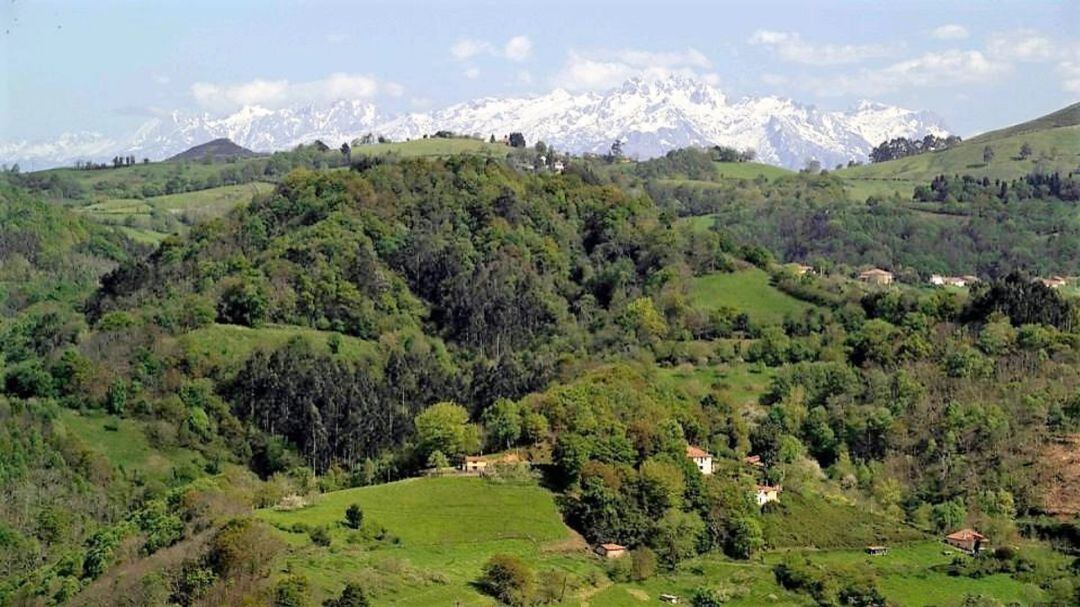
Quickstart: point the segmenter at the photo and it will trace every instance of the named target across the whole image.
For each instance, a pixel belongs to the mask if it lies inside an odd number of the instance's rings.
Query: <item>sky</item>
[[[427,1],[367,2],[199,0],[114,1],[0,0],[0,141],[46,139],[67,132],[93,131],[112,135],[130,131],[154,116],[177,110],[226,114],[248,104],[276,107],[343,97],[365,99],[387,113],[429,110],[478,97],[543,94],[559,87],[574,91],[603,90],[637,74],[689,73],[714,84],[730,98],[775,94],[828,109],[843,109],[864,98],[937,113],[953,131],[965,136],[1039,116],[1080,100],[1080,1],[815,1],[697,2]]]

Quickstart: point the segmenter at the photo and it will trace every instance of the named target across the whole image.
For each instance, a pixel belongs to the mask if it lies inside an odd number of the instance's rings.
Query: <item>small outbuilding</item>
[[[866,554],[873,556],[882,556],[887,555],[889,550],[887,546],[879,545],[871,545],[867,546],[865,550]]]
[[[611,543],[605,543],[599,545],[596,549],[597,554],[606,559],[614,559],[624,557],[627,553],[627,548],[619,544]]]
[[[947,535],[944,540],[946,544],[963,551],[969,554],[976,555],[980,553],[986,543],[987,538],[976,530],[969,528],[965,528]]]
[[[463,472],[476,473],[481,473],[486,469],[488,461],[482,456],[465,456],[462,462],[461,469]]]
[[[866,283],[882,285],[887,285],[892,283],[894,279],[893,273],[879,268],[871,268],[860,273],[858,278],[861,281]]]

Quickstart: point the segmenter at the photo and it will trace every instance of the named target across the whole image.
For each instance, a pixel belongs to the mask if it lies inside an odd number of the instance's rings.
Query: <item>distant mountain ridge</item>
[[[215,160],[220,160],[230,158],[246,158],[260,155],[259,154],[237,144],[227,138],[219,138],[190,148],[167,159],[167,161],[198,160],[209,157]]]
[[[871,148],[889,138],[949,134],[943,122],[931,113],[864,101],[845,111],[823,110],[779,97],[750,97],[732,103],[715,87],[692,77],[674,75],[662,78],[634,78],[607,92],[574,94],[561,89],[533,97],[482,98],[426,113],[384,115],[372,104],[357,100],[274,110],[249,106],[225,117],[175,112],[147,123],[127,140],[113,142],[116,150],[139,157],[162,158],[210,139],[226,138],[255,151],[285,150],[316,139],[336,143],[350,141],[369,132],[400,140],[446,130],[485,137],[521,131],[530,144],[539,140],[571,153],[606,152],[615,139],[622,140],[624,153],[642,158],[654,157],[679,147],[716,144],[755,149],[762,162],[798,169],[811,157],[828,166],[866,158]],[[0,143],[0,159],[10,162],[24,156],[41,163],[64,164],[101,149],[104,143],[98,135],[91,149],[74,141],[65,146]]]

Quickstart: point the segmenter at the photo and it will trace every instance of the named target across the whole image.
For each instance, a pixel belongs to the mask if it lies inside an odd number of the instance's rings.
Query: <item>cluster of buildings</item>
[[[965,287],[972,285],[979,282],[979,278],[973,275],[955,276],[949,276],[934,274],[930,278],[930,284],[937,286],[942,286]]]

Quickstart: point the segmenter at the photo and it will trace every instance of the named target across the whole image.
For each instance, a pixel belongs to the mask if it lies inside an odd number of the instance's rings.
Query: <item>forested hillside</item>
[[[602,591],[663,582],[756,605],[771,593],[783,604],[903,604],[908,595],[892,572],[862,562],[832,570],[774,550],[860,550],[872,542],[926,547],[936,534],[974,525],[1009,550],[980,561],[934,562],[923,574],[957,581],[945,604],[961,604],[965,594],[1024,598],[1022,604],[1066,605],[1076,599],[1075,565],[1046,538],[1068,550],[1068,524],[1048,521],[1047,482],[1036,464],[1053,439],[1080,431],[1080,315],[1074,300],[1019,270],[1076,271],[1078,233],[1074,176],[1007,182],[933,181],[906,200],[848,201],[841,180],[830,175],[779,175],[750,179],[713,178],[692,151],[627,173],[599,160],[575,162],[562,174],[520,171],[503,160],[473,156],[418,159],[363,158],[346,169],[300,168],[223,216],[200,221],[146,254],[110,229],[91,225],[23,190],[34,181],[16,177],[0,213],[3,271],[14,280],[1,330],[3,465],[0,469],[0,604],[107,604],[119,594],[137,605],[300,604],[365,595],[374,604],[421,604],[435,592],[449,601],[577,604]],[[357,490],[422,474],[445,475],[466,456],[503,453],[482,482],[525,487],[499,494],[524,518],[528,499],[557,508],[574,535],[545,517],[483,531],[484,541],[509,555],[479,554],[453,533],[436,551],[420,528],[404,532],[381,498],[421,499],[404,484]],[[930,290],[916,284],[925,273],[971,267],[987,280],[969,289]],[[633,558],[611,567],[587,556],[579,538],[631,548]],[[870,262],[894,269],[902,280],[888,288],[852,281],[853,270]],[[747,564],[746,586],[717,588],[702,570]],[[706,477],[686,455],[690,445],[713,454],[715,471]],[[439,494],[471,505],[465,483],[445,482]],[[756,485],[783,486],[779,503],[756,503]],[[806,260],[819,268],[802,274],[779,262]],[[700,184],[661,183],[674,169]],[[64,297],[48,297],[58,284],[74,285]],[[961,227],[941,218],[962,207]],[[714,214],[705,226],[681,218]]]

